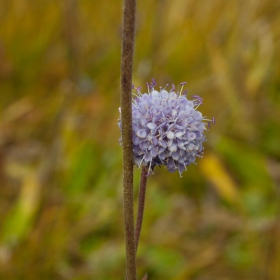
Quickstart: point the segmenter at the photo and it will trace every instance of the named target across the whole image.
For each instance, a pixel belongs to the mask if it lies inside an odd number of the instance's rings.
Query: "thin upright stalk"
[[[135,236],[135,241],[136,253],[137,251],[138,245],[140,237],[143,219],[145,202],[146,187],[148,171],[146,167],[144,165],[142,168],[140,182],[139,188],[138,205],[137,219],[136,223]]]
[[[133,154],[132,131],[132,106],[131,108],[132,100],[132,73],[133,61],[134,41],[135,19],[136,0],[124,0],[123,21],[122,46],[121,63],[121,109],[123,156],[123,196],[124,218],[125,241],[126,245],[126,280],[136,280],[136,255],[134,233],[134,223],[133,200]]]

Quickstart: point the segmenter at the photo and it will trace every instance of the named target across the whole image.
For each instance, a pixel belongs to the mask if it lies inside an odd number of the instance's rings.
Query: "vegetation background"
[[[0,279],[104,279],[108,280],[123,279],[125,266],[122,203],[121,148],[118,143],[120,133],[117,126],[120,86],[120,58],[122,1],[58,0],[1,0],[0,19]],[[280,280],[280,62],[280,2],[272,0],[222,1],[168,0],[154,1],[143,0],[138,2],[135,59],[133,84],[145,87],[145,83],[154,77],[160,85],[188,81],[189,96],[199,95],[205,100],[201,110],[205,116],[215,116],[217,124],[210,129],[205,147],[205,156],[185,172],[183,178],[159,168],[149,177],[145,215],[138,257],[139,276],[148,271],[150,279],[173,280],[254,280],[259,279]],[[137,193],[139,170],[135,168],[135,187]]]

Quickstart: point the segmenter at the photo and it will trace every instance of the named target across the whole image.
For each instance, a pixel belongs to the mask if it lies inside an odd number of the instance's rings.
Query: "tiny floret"
[[[178,170],[180,176],[191,163],[195,163],[196,157],[202,157],[203,153],[203,144],[206,140],[204,133],[210,126],[210,123],[215,123],[214,118],[210,120],[204,117],[197,109],[203,102],[201,97],[194,95],[192,100],[189,100],[186,95],[187,91],[183,92],[183,88],[186,83],[180,83],[180,92],[175,92],[175,87],[172,83],[172,87],[169,93],[166,89],[167,85],[163,90],[161,87],[159,91],[155,89],[156,83],[154,79],[149,85],[147,82],[148,92],[141,94],[141,87],[136,88],[135,96],[132,105],[132,119],[134,163],[139,167],[142,165],[149,167],[149,174],[153,171],[155,166],[165,166],[171,172]],[[118,124],[121,129],[121,116]]]

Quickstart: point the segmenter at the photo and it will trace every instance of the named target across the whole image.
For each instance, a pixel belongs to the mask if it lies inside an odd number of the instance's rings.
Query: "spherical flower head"
[[[148,92],[142,94],[139,87],[136,91],[132,106],[132,121],[134,162],[139,168],[141,165],[149,167],[149,173],[151,173],[155,166],[166,166],[170,172],[179,171],[180,176],[191,163],[195,163],[196,157],[201,157],[203,153],[203,143],[206,139],[204,133],[210,126],[211,121],[214,123],[214,119],[210,120],[205,118],[197,109],[202,103],[202,99],[198,96],[193,96],[193,100],[189,100],[186,96],[186,91],[183,93],[183,87],[185,83],[180,83],[180,92],[175,92],[174,84],[169,91],[160,87],[159,91],[155,89],[156,83],[153,79],[151,84],[147,84]],[[118,123],[121,128],[121,118]]]

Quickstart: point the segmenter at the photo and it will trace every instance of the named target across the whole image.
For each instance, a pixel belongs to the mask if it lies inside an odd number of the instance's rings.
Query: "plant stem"
[[[147,167],[143,166],[142,168],[141,175],[139,190],[138,207],[137,220],[136,224],[135,237],[135,241],[136,253],[137,251],[139,241],[142,226],[144,211],[145,201],[146,187],[148,171]]]
[[[133,199],[133,154],[132,131],[132,75],[133,57],[134,41],[135,19],[136,0],[124,0],[123,23],[122,43],[121,66],[121,107],[122,129],[123,155],[123,196],[124,218],[125,241],[126,245],[126,280],[136,280],[136,257],[134,233],[134,222]]]

